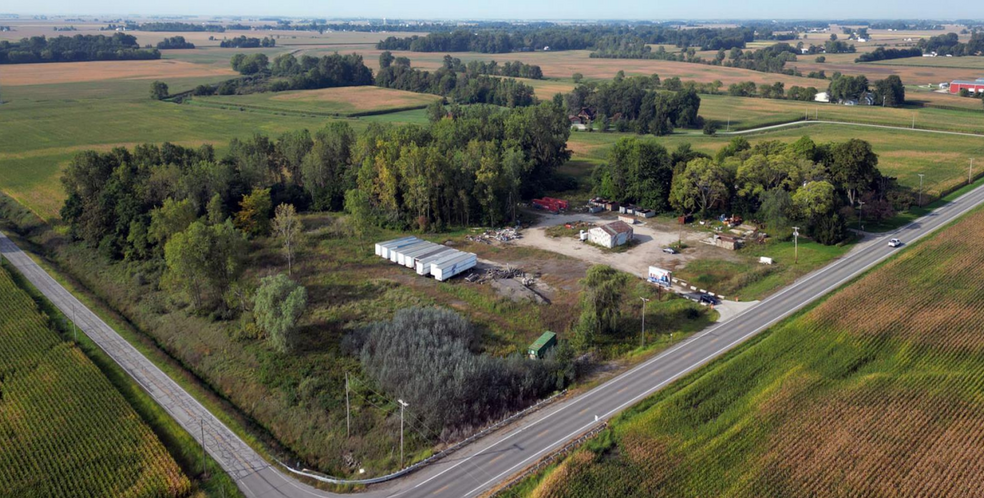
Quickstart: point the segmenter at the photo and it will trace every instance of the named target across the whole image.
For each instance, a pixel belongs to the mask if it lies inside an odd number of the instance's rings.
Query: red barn
[[[979,78],[973,81],[965,80],[957,80],[950,82],[949,91],[952,94],[958,94],[962,88],[972,93],[977,93],[984,92],[984,78]]]

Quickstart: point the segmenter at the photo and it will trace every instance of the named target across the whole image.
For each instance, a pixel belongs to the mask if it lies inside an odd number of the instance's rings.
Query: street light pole
[[[402,469],[404,465],[404,409],[409,405],[401,399],[397,400],[400,405],[401,411],[401,420],[400,443],[401,454],[400,463],[400,468]]]
[[[923,180],[924,174],[917,174],[920,178],[920,182],[919,193],[918,199],[920,207],[922,206],[921,198],[923,189]]]
[[[640,297],[643,303],[642,312],[642,320],[641,343],[641,347],[645,347],[645,323],[646,303],[651,300],[644,297]]]
[[[793,229],[794,243],[794,264],[799,262],[798,261],[798,240],[799,232],[798,234],[799,227],[792,227]]]

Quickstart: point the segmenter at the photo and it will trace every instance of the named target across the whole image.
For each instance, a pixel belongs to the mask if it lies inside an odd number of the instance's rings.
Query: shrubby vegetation
[[[514,79],[493,77],[476,71],[483,67],[469,64],[466,68],[458,58],[445,57],[443,67],[433,72],[411,68],[409,59],[405,57],[394,58],[388,50],[380,55],[380,70],[375,80],[378,86],[421,93],[430,93],[447,97],[457,103],[466,104],[484,103],[507,107],[529,106],[536,103],[533,88]],[[486,64],[483,69],[491,70]]]
[[[393,397],[400,397],[408,402],[427,427],[439,429],[442,439],[453,437],[458,431],[485,423],[527,406],[553,390],[563,388],[570,379],[569,368],[572,359],[570,354],[550,354],[545,361],[529,361],[518,354],[505,358],[494,357],[475,351],[478,333],[469,321],[452,311],[436,308],[405,308],[396,312],[392,319],[371,324],[349,336],[346,341],[358,355],[364,372]],[[557,361],[558,356],[565,357],[565,361]]]
[[[0,64],[38,63],[45,62],[70,62],[112,60],[137,60],[160,59],[160,52],[155,49],[141,49],[134,36],[121,33],[116,33],[110,37],[99,35],[89,35],[61,36],[50,38],[39,36],[24,38],[17,42],[0,41]]]

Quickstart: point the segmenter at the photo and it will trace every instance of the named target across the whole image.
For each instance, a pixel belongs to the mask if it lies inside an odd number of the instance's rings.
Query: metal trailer
[[[450,278],[476,266],[477,262],[477,255],[470,253],[463,253],[460,257],[437,264],[432,264],[431,272],[437,281],[444,281]]]
[[[426,257],[417,258],[415,262],[415,270],[420,275],[430,275],[430,263],[444,258],[451,254],[459,251],[449,247],[444,247],[443,250],[434,253]]]
[[[431,244],[429,247],[405,254],[403,265],[409,268],[415,268],[415,264],[417,260],[447,249],[445,246],[438,244]]]
[[[403,266],[407,266],[407,261],[412,261],[412,256],[433,249],[437,244],[428,241],[424,241],[420,244],[406,248],[400,251],[397,259],[397,263]]]
[[[393,239],[388,241],[380,242],[375,244],[375,255],[378,256],[384,257],[384,248],[408,239],[415,238],[417,237],[401,237],[403,238]]]
[[[428,243],[427,241],[421,240],[418,239],[409,244],[402,246],[398,247],[394,247],[390,252],[389,257],[390,261],[394,263],[398,263],[401,259],[401,255],[406,253],[408,251],[414,250]]]
[[[394,252],[400,250],[398,249],[420,242],[416,237],[412,237],[402,241],[396,242],[383,248],[382,255],[383,258],[392,260],[394,257]]]
[[[442,264],[453,259],[459,258],[464,253],[453,248],[452,250],[441,254],[439,257],[425,261],[422,275],[433,275],[434,267],[435,264]],[[420,268],[418,265],[418,271]]]

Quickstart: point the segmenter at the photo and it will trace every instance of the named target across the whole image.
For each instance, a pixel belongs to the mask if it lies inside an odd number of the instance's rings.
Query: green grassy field
[[[62,340],[26,293],[17,287],[5,269],[0,268],[0,427],[4,442],[0,447],[0,488],[10,496],[139,496],[180,497],[190,494],[191,483],[155,435],[96,366],[73,344]]]
[[[984,240],[968,236],[984,221],[984,211],[978,210],[930,239],[911,246],[895,258],[819,304],[677,382],[616,418],[610,428],[545,474],[505,495],[549,498],[595,496],[778,496],[969,496],[979,491],[978,471],[984,463],[984,452],[976,442],[984,435],[984,409],[979,386],[984,383],[983,292],[977,277],[984,268]]]
[[[722,131],[726,130],[729,119],[732,132],[787,122],[802,120],[806,118],[892,126],[911,127],[915,117],[915,128],[984,134],[984,109],[977,100],[961,99],[949,104],[957,107],[965,103],[971,104],[966,111],[925,107],[887,108],[872,106],[853,106],[784,100],[735,97],[715,95],[701,95],[700,116],[720,123]],[[910,99],[918,97],[910,92]]]
[[[420,109],[441,98],[435,95],[410,92],[372,86],[348,87],[244,95],[199,97],[192,99],[190,103],[212,106],[221,106],[229,108],[272,112],[307,113],[323,116],[349,116],[361,114],[375,114],[398,110]]]

